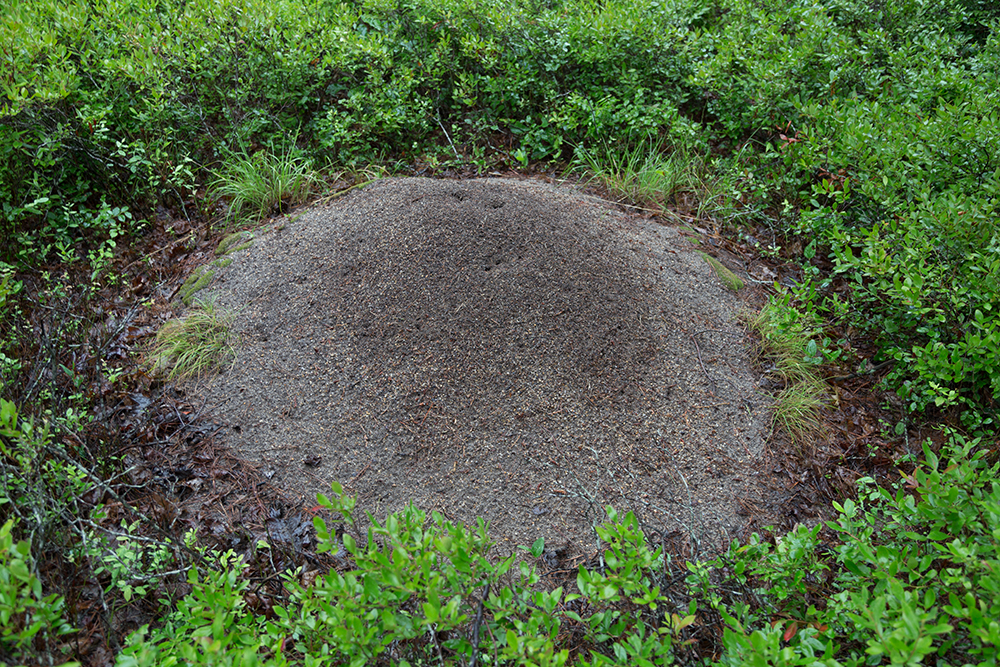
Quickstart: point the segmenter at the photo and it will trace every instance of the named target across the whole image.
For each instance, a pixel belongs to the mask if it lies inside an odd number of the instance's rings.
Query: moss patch
[[[179,291],[182,302],[186,305],[190,305],[195,294],[209,285],[215,276],[215,269],[225,268],[232,263],[232,257],[221,257],[214,260],[208,265],[197,268],[187,278]],[[228,254],[252,244],[247,243],[242,246],[222,251]],[[234,237],[238,237],[243,233],[238,233],[228,237],[219,245],[220,249],[226,241]],[[216,255],[223,254],[217,248]]]
[[[215,276],[215,271],[207,267],[201,267],[193,272],[187,279],[180,289],[180,295],[182,302],[186,305],[190,305],[195,294],[209,284]]]
[[[727,268],[718,260],[704,252],[698,252],[710,266],[726,287],[734,291],[739,291],[744,286],[744,282],[737,275]]]
[[[245,231],[241,231],[227,236],[220,242],[215,251],[215,256],[220,256],[232,253],[250,246],[252,244],[253,236],[250,232]]]

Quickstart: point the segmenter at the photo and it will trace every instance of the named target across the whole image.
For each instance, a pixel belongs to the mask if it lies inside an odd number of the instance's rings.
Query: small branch
[[[457,159],[460,161],[462,160],[461,156],[457,150],[442,122],[440,117],[440,113],[438,113],[436,119],[439,126],[445,134],[446,138],[454,153]]]
[[[831,377],[826,379],[829,382],[836,382],[865,376],[873,374],[886,367],[892,364],[897,360],[893,359],[890,359],[874,366],[867,370],[862,372],[857,372],[845,375]]]
[[[444,665],[445,663],[440,643],[439,642],[436,629],[432,626],[430,629],[431,634],[439,659],[439,664]]]
[[[174,548],[184,552],[190,556],[195,563],[201,563],[203,559],[202,555],[190,548],[182,542],[177,542],[175,536],[166,531],[155,521],[132,506],[123,498],[107,483],[78,462],[72,459],[58,447],[49,447],[49,451],[69,465],[75,467],[88,478],[99,488],[120,504],[124,509],[140,519],[144,524],[150,527],[161,535],[166,543],[171,544]],[[67,431],[68,435],[79,441],[75,434]],[[140,536],[131,536],[132,539],[138,539]]]
[[[703,362],[699,344],[696,339],[693,335],[689,336],[696,348],[698,359],[702,369],[711,387],[713,396],[717,395],[717,388],[706,368]]]
[[[472,635],[473,652],[470,660],[469,667],[476,667],[479,650],[479,640],[484,608],[484,604],[489,594],[490,586],[488,580],[484,587],[478,609]]]

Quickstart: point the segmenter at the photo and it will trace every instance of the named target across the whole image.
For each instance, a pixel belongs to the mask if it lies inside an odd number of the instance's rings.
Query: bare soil
[[[495,179],[453,181],[409,178],[381,180],[259,232],[250,247],[231,254],[233,261],[202,296],[236,311],[237,359],[230,369],[197,388],[222,426],[220,441],[257,465],[272,484],[308,504],[336,480],[357,497],[359,513],[369,512],[378,520],[410,503],[471,524],[483,517],[497,542],[526,545],[543,536],[548,544],[588,550],[605,505],[637,512],[646,528],[685,533],[717,544],[744,533],[745,511],[767,492],[759,471],[768,421],[766,396],[760,395],[747,357],[748,335],[734,318],[742,304],[677,229],[628,213],[612,203],[542,182]]]

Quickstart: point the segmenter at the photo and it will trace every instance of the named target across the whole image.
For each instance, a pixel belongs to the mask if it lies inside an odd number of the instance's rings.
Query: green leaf
[[[9,563],[7,567],[11,573],[19,580],[25,583],[29,583],[34,579],[24,560],[16,559]]]
[[[540,557],[544,551],[544,537],[539,537],[533,544],[530,550],[531,555],[535,558]]]

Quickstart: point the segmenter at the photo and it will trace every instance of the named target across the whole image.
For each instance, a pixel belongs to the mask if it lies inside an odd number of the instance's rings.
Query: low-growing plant
[[[0,337],[0,394],[6,395],[5,389],[7,385],[23,367],[23,362],[11,349],[17,342],[9,322],[15,317],[10,311],[9,304],[22,289],[23,283],[14,279],[13,267],[0,261],[0,322],[8,332]]]
[[[263,218],[270,214],[279,214],[306,200],[319,183],[310,161],[296,152],[294,148],[289,148],[279,155],[262,149],[251,154],[243,150],[230,155],[210,186],[213,195],[229,201],[229,217],[234,220]]]
[[[540,577],[530,561],[489,557],[490,545],[482,522],[474,530],[410,508],[368,528],[362,538],[354,528],[353,503],[335,484],[333,497],[320,496],[320,505],[346,522],[334,528],[318,517],[315,522],[320,549],[336,554],[346,567],[305,579],[300,571],[284,576],[290,598],[267,616],[256,616],[243,597],[250,585],[235,554],[215,555],[216,566],[188,573],[193,589],[162,628],[134,633],[118,662],[129,667],[182,660],[189,664],[372,664],[386,659],[397,664],[467,664],[477,656],[486,664],[563,665],[570,657],[562,642],[575,635],[591,648],[589,656],[576,655],[577,665],[672,664],[687,632],[721,619],[712,666],[750,665],[852,667],[874,664],[918,665],[934,659],[952,664],[991,665],[1000,657],[1000,554],[995,534],[1000,528],[1000,463],[989,463],[988,444],[952,433],[939,456],[925,443],[925,461],[893,491],[861,479],[859,500],[836,504],[837,517],[824,525],[803,526],[767,540],[757,535],[710,560],[689,563],[684,605],[659,587],[672,584],[661,549],[651,548],[634,514],[621,517],[607,507],[609,522],[597,528],[605,547],[598,563],[578,568],[576,593],[539,589]],[[535,559],[543,553],[541,539],[526,551]]]
[[[256,616],[248,609],[243,594],[248,586],[240,559],[231,553],[213,558],[217,565],[201,575],[193,569],[188,576],[193,588],[160,630],[145,628],[133,636],[118,662],[122,666],[154,665],[180,659],[189,664],[375,664],[386,659],[396,664],[469,664],[478,658],[483,664],[555,666],[567,664],[570,650],[562,645],[568,625],[582,632],[592,647],[590,659],[580,655],[577,665],[669,664],[675,639],[696,619],[690,607],[675,611],[656,583],[663,579],[663,553],[649,546],[634,514],[620,517],[608,507],[609,522],[597,530],[608,546],[601,568],[580,568],[576,582],[580,593],[567,595],[563,589],[542,590],[536,567],[512,555],[494,559],[483,521],[470,528],[412,508],[388,516],[383,524],[373,521],[362,536],[352,533],[354,502],[334,483],[332,496],[319,495],[320,506],[341,517],[347,527],[332,529],[323,518],[314,519],[320,551],[334,553],[349,566],[312,577],[306,586],[299,571],[283,577],[291,597],[268,617]],[[541,539],[525,550],[532,560],[541,557],[545,543]]]
[[[736,602],[722,610],[728,621],[722,664],[825,665],[855,666],[877,664],[909,665],[942,664],[993,665],[1000,657],[1000,594],[1000,551],[994,532],[1000,529],[1000,486],[996,481],[998,466],[985,451],[997,445],[951,433],[940,455],[924,443],[924,461],[893,490],[875,487],[872,479],[861,479],[859,500],[836,503],[837,517],[825,525],[837,537],[819,540],[821,526],[801,527],[771,543],[755,537],[746,545],[736,545],[716,563],[757,588],[765,605],[754,607]]]
[[[138,534],[140,520],[129,522],[122,520],[120,529],[106,528],[89,536],[85,547],[78,550],[79,557],[90,559],[93,573],[109,582],[105,592],[118,591],[127,604],[135,598],[145,598],[164,577],[185,573],[188,566],[172,567],[177,564],[177,549],[168,542],[146,538]],[[195,539],[192,531],[185,538],[185,544]],[[99,521],[105,518],[98,513],[94,520]]]
[[[52,592],[50,584],[43,579],[36,564],[41,556],[65,549],[72,541],[72,529],[66,530],[80,514],[80,499],[90,488],[88,480],[70,460],[62,443],[55,438],[48,424],[24,416],[13,403],[0,398],[0,520],[3,524],[0,528],[0,664],[55,664],[67,658],[66,635],[72,633],[63,596]],[[16,541],[15,534],[26,538]]]
[[[66,655],[58,646],[65,645],[65,636],[75,631],[66,618],[65,598],[55,593],[45,594],[42,581],[36,570],[30,542],[26,540],[14,542],[15,519],[8,519],[0,528],[0,664],[45,664],[61,663],[63,667],[76,667],[78,662],[62,662]]]
[[[747,317],[747,323],[761,338],[757,362],[769,361],[773,364],[769,371],[779,376],[784,383],[815,380],[818,375],[818,366],[835,353],[829,350],[830,340],[822,338],[822,322],[814,312],[798,308],[793,302],[792,295],[788,292],[770,297],[766,305],[757,313]]]
[[[27,532],[30,542],[48,548],[52,539],[59,545],[66,536],[63,529],[66,523],[78,514],[80,497],[91,487],[85,475],[69,461],[64,444],[55,436],[49,423],[24,416],[13,403],[0,398],[0,517],[17,517],[21,522],[21,529]]]
[[[149,354],[149,364],[153,374],[162,373],[170,379],[188,379],[202,376],[212,371],[224,368],[234,353],[231,341],[234,315],[210,301],[200,301],[182,317],[169,320],[157,331],[155,343]]]
[[[616,143],[602,142],[591,148],[577,148],[575,159],[578,165],[612,193],[627,203],[658,211],[673,201],[678,192],[695,190],[697,179],[697,166],[685,150],[669,150],[650,135],[639,140]]]
[[[822,422],[820,418],[820,411],[829,405],[829,393],[825,383],[818,379],[799,380],[785,387],[774,398],[772,420],[773,425],[779,427],[789,434],[798,446],[805,448],[822,429]]]
[[[747,322],[760,338],[760,347],[758,351],[758,363],[765,367],[765,372],[780,389],[774,399],[772,419],[774,425],[783,428],[800,447],[806,447],[821,426],[819,412],[828,402],[828,389],[820,373],[820,366],[829,356],[825,352],[830,346],[829,339],[822,339],[821,345],[816,342],[822,334],[817,318],[792,307],[791,294],[772,298],[760,312],[747,318]]]

